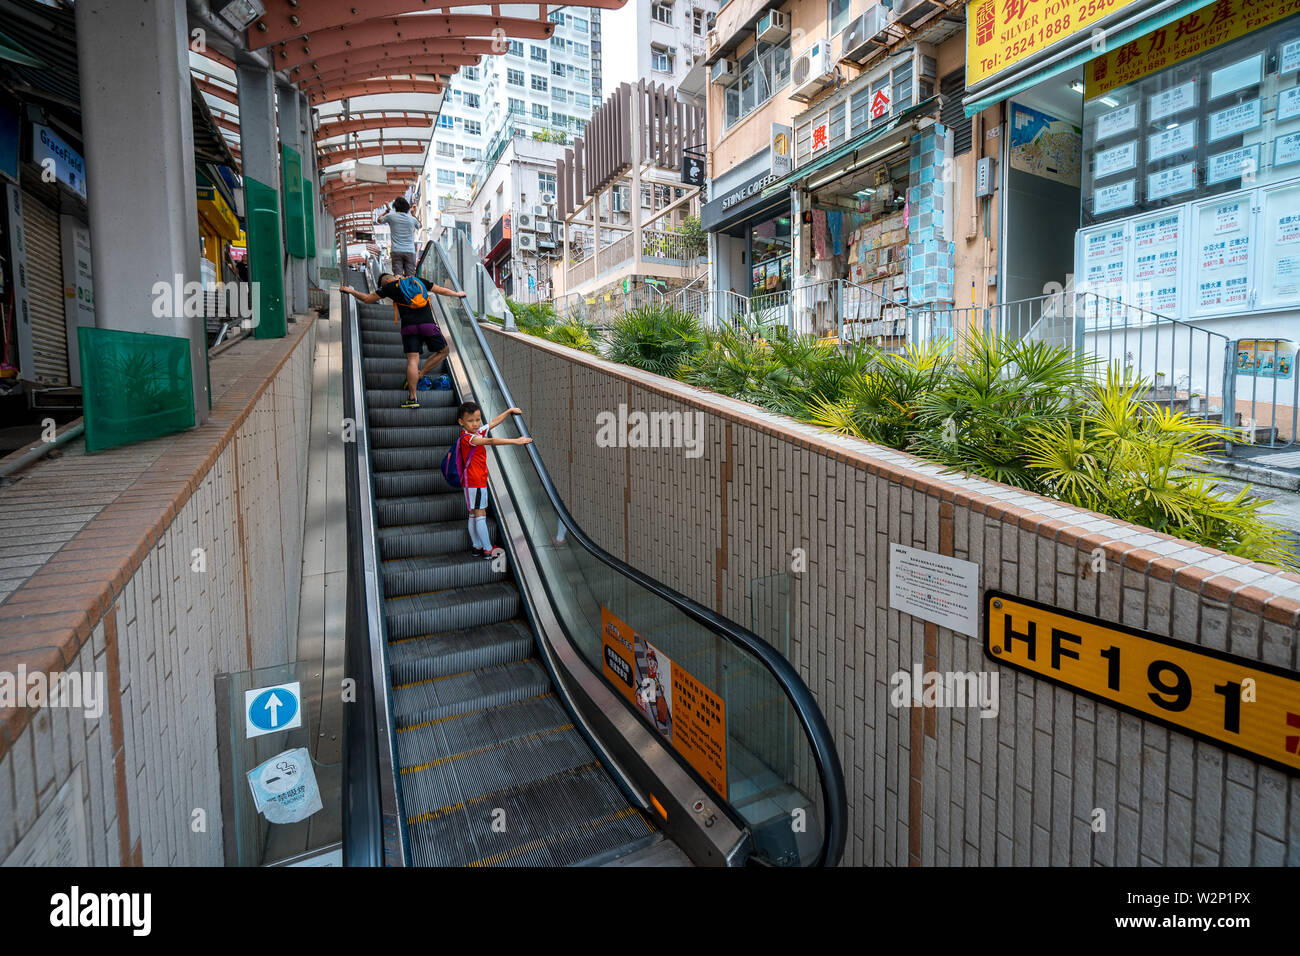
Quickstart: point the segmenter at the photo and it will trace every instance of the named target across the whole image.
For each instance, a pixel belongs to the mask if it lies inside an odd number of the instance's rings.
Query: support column
[[[309,284],[319,286],[319,264],[317,258],[322,222],[320,214],[320,185],[317,167],[315,140],[311,108],[306,96],[299,93],[300,128],[302,132],[305,211],[308,221],[308,240],[307,277]]]
[[[186,10],[184,0],[81,0],[75,5],[83,131],[85,140],[87,201],[95,265],[96,327],[188,339],[195,424],[205,422],[209,413],[206,336],[202,316],[185,316],[185,283],[200,281],[200,253]]]
[[[237,67],[240,133],[247,227],[250,280],[253,284],[255,319],[254,336],[259,338],[280,337],[286,334],[286,306],[281,213],[278,139],[275,108],[275,83],[270,70],[254,63],[241,63]]]
[[[300,114],[300,101],[298,91],[290,85],[278,84],[277,93],[280,141],[282,146],[281,165],[283,182],[282,201],[285,208],[286,252],[286,298],[290,316],[307,312],[307,278],[304,212],[302,201],[302,171],[305,167]]]

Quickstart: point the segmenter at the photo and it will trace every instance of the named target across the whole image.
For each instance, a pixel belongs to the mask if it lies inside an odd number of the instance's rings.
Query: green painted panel
[[[285,307],[283,263],[281,250],[280,201],[276,190],[245,176],[245,191],[250,281],[254,284],[255,325],[253,332],[255,338],[283,337],[287,330]]]
[[[290,255],[303,260],[307,257],[307,237],[304,211],[302,166],[301,157],[297,151],[287,146],[282,146],[282,180],[284,184],[283,202],[285,231],[285,246]]]
[[[78,331],[82,377],[86,451],[91,452],[145,440],[193,427],[195,423],[189,339],[83,326]]]
[[[315,205],[313,185],[310,179],[303,177],[303,205],[305,226],[307,258],[316,258],[315,217]]]

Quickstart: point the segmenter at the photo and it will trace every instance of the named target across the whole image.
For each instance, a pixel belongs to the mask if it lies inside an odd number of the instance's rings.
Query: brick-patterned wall
[[[89,860],[93,865],[223,865],[222,832],[214,692],[214,675],[287,662],[296,652],[315,324],[291,325],[287,339],[241,346],[245,366],[202,427],[159,441],[171,443],[165,454],[0,607],[0,669],[80,670],[105,673],[108,702],[102,718],[89,720],[79,708],[0,709],[0,860],[9,854],[72,774],[82,775]],[[97,461],[140,453],[137,445],[95,455]],[[194,549],[203,548],[206,572],[191,571]],[[193,810],[206,813],[206,832],[192,831]]]
[[[793,577],[792,660],[817,697],[838,744],[851,806],[845,863],[902,865],[1141,864],[1300,864],[1300,779],[988,661],[978,640],[888,609],[888,546],[894,542],[978,562],[982,586],[1294,670],[1300,668],[1300,577],[986,481],[950,475],[909,455],[822,432],[747,405],[527,337],[489,328],[489,341],[543,456],[576,519],[608,550],[734,620],[751,625],[751,587],[755,579],[789,569],[793,548],[806,549],[808,570]],[[623,403],[635,409],[703,410],[707,425],[706,453],[693,461],[677,450],[596,447],[596,416]],[[889,676],[915,663],[927,671],[989,671],[999,677],[999,716],[981,719],[976,710],[890,707]],[[1107,832],[1093,834],[1092,809],[1106,810]],[[1109,571],[1092,574],[1091,557],[1101,547]]]

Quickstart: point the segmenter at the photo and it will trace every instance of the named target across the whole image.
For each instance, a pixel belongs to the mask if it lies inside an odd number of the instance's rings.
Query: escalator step
[[[501,581],[421,595],[385,600],[384,612],[390,641],[497,623],[511,619],[522,613],[522,600],[513,582]]]
[[[445,717],[452,714],[478,710],[538,696],[550,690],[549,677],[536,659],[527,659],[496,667],[462,673],[393,688],[395,726],[402,727]]]
[[[437,555],[455,552],[465,552],[465,557],[470,558],[471,543],[466,520],[423,524],[417,524],[380,528],[378,532],[381,560]]]
[[[404,369],[400,371],[373,371],[367,370],[364,375],[364,385],[369,390],[401,390],[407,377]]]
[[[507,581],[511,575],[508,570],[495,570],[494,562],[471,556],[466,558],[455,554],[447,554],[389,561],[381,564],[385,594],[389,600],[455,588],[461,588],[498,581]]]
[[[401,382],[396,386],[377,388],[367,384],[367,405],[369,409],[389,408],[405,411],[414,411],[409,409],[401,409],[401,405],[406,399],[409,393],[400,387]],[[460,402],[455,390],[440,390],[434,389],[416,393],[422,409],[426,407],[456,407]]]
[[[424,446],[436,446],[445,450],[455,442],[461,431],[460,425],[454,424],[431,426],[404,425],[400,427],[372,427],[370,433],[372,448],[416,448]],[[402,411],[419,413],[422,409],[397,409]]]
[[[463,501],[463,491],[447,484],[440,471],[377,472],[373,474],[376,498],[381,499],[395,497],[453,494]]]
[[[654,831],[641,812],[628,805],[603,769],[595,762],[525,786],[495,793],[408,818],[412,856],[417,865],[513,865],[558,866],[577,864],[631,842],[641,840]],[[504,821],[504,829],[493,829],[494,820]]]
[[[524,621],[513,619],[494,624],[390,642],[388,647],[392,683],[408,684],[485,667],[502,665],[528,658],[533,646],[533,636]]]
[[[457,409],[455,405],[426,405],[423,401],[423,393],[417,393],[421,399],[421,407],[417,409],[391,408],[374,408],[370,410],[368,420],[371,428],[406,427],[428,427],[451,426],[458,428],[456,417]]]
[[[433,446],[406,448],[371,448],[371,461],[375,471],[424,470],[439,472],[442,461],[451,445]]]
[[[377,516],[380,527],[448,521],[466,518],[466,507],[464,497],[458,493],[412,496],[380,499],[377,503]]]

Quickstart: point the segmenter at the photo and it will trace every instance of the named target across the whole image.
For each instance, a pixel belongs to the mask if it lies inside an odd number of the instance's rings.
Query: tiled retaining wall
[[[159,442],[167,445],[159,459],[0,605],[0,671],[86,671],[105,674],[108,703],[98,720],[77,708],[0,708],[0,860],[4,860],[73,777],[82,787],[81,813],[90,864],[97,865],[221,865],[224,861],[213,676],[285,662],[296,654],[315,321],[291,325],[286,339],[244,343],[212,363],[236,378],[214,407],[208,423],[184,433],[85,457],[88,470],[150,453]],[[195,571],[195,549],[203,549],[204,571]]]
[[[1300,578],[987,481],[950,475],[911,456],[817,430],[760,409],[494,327],[488,339],[557,486],[580,524],[606,549],[734,620],[750,625],[752,582],[789,569],[794,548],[806,549],[808,570],[793,577],[792,659],[822,705],[844,765],[851,809],[846,864],[1300,865],[1300,779],[987,660],[980,641],[888,609],[888,549],[890,541],[979,563],[980,585],[1296,671]],[[983,720],[975,710],[889,706],[889,676],[916,663],[926,671],[994,671],[999,677],[1000,713]],[[696,459],[677,449],[598,448],[596,416],[622,403],[631,410],[705,412],[705,452]],[[1106,810],[1107,832],[1093,834],[1093,808]],[[1092,573],[1092,555],[1103,548],[1108,571]]]

